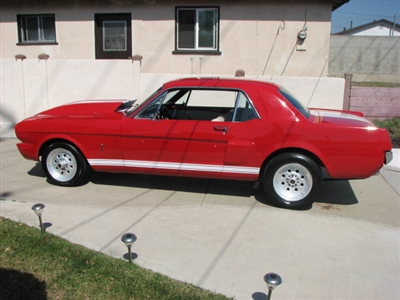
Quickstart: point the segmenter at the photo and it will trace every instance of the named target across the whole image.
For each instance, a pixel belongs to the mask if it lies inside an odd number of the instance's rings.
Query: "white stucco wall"
[[[366,29],[368,30],[363,30],[359,32],[352,34],[352,36],[400,36],[400,32],[395,30],[394,32],[392,29],[385,26],[377,26],[377,27]]]
[[[13,125],[25,118],[33,115],[48,108],[79,100],[96,99],[137,99],[141,102],[166,81],[184,77],[205,76],[198,74],[153,74],[140,72],[140,63],[123,60],[104,61],[84,60],[43,60],[27,59],[23,61],[12,59],[1,59],[2,70],[0,78],[1,82],[1,110],[0,119],[1,137],[14,137]],[[264,76],[245,76],[249,78],[270,81],[283,85],[299,98],[302,102],[311,107],[319,107],[341,109],[343,105],[344,79],[336,78]],[[229,76],[220,74],[220,78]]]

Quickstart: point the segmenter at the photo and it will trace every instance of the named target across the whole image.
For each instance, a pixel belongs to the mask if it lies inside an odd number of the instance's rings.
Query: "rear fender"
[[[323,172],[324,178],[328,178],[330,177],[328,172],[326,166],[325,162],[320,158],[323,157],[321,153],[316,149],[311,150],[311,148],[287,146],[289,147],[280,148],[282,147],[276,147],[274,151],[270,153],[266,159],[264,161],[261,168],[260,169],[260,177],[262,177],[264,170],[270,161],[276,157],[282,154],[287,153],[297,153],[302,154],[308,157],[316,162],[321,168]]]

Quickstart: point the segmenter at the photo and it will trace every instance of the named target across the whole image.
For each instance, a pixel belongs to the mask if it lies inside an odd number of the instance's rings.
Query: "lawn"
[[[142,268],[121,259],[116,259],[69,242],[61,238],[17,222],[15,222],[0,217],[0,299],[22,299],[26,300],[35,299],[103,299],[222,299],[228,299],[227,297],[210,292],[186,283],[181,282]]]

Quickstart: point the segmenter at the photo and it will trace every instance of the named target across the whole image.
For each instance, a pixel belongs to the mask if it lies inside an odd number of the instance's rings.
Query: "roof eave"
[[[334,11],[343,5],[351,1],[349,0],[333,0],[332,3],[332,11]]]

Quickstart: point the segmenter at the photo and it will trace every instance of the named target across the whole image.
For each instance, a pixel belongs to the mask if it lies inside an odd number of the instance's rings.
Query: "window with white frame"
[[[55,14],[47,14],[43,15],[17,15],[19,44],[30,44],[34,43],[39,44],[56,43]]]
[[[200,8],[184,7],[176,7],[176,52],[183,51],[208,51],[212,52],[219,51],[219,9],[216,7],[204,7]]]

